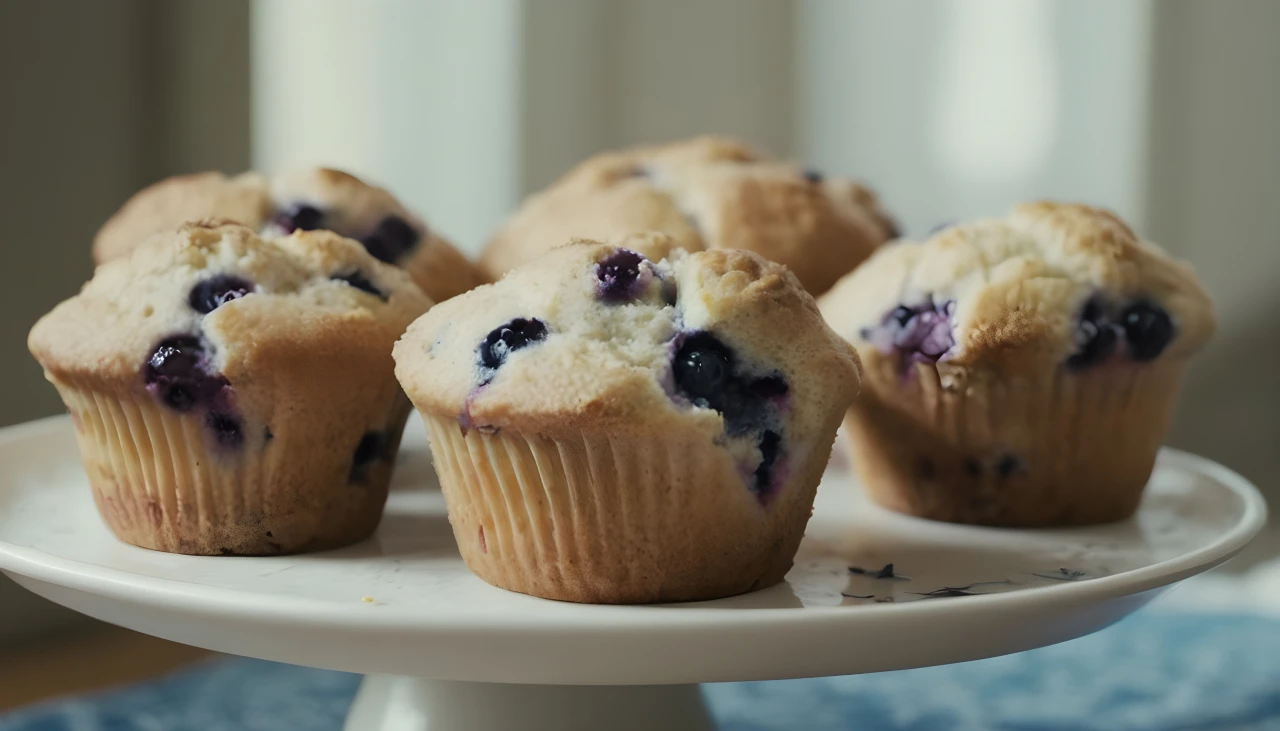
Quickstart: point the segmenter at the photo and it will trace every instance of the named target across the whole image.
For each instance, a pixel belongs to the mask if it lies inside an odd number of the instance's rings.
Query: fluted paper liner
[[[1170,420],[1186,360],[1170,360],[1141,365],[1106,366],[1078,374],[1061,369],[1027,375],[970,377],[962,370],[920,365],[904,377],[891,358],[866,358],[864,392],[849,411],[846,426],[858,473],[871,498],[886,507],[916,516],[953,522],[1026,527],[1103,523],[1127,518],[1136,510]]]
[[[308,422],[304,428],[291,428],[290,417],[277,418],[269,434],[247,434],[243,448],[218,446],[206,426],[204,412],[179,413],[160,404],[147,392],[109,391],[59,378],[55,383],[75,422],[77,441],[97,506],[106,524],[121,541],[150,549],[196,555],[254,555],[286,553],[336,547],[365,538],[377,527],[386,498],[395,451],[411,406],[399,395],[386,431],[389,444],[358,484],[350,484],[350,451],[341,454],[316,443],[317,434],[331,434],[333,443],[351,441],[346,413],[335,415],[332,425],[316,424],[314,413],[299,413],[291,418]]]
[[[454,415],[423,415],[458,546],[469,568],[482,579],[502,588],[546,598],[590,603],[642,603],[710,599],[738,594],[776,584],[786,575],[803,534],[827,452],[807,461],[780,495],[766,506],[748,490],[738,469],[725,451],[682,434],[623,437],[584,433],[574,439],[556,439],[504,429],[494,432],[461,429]],[[833,421],[824,446],[829,450],[836,426]]]

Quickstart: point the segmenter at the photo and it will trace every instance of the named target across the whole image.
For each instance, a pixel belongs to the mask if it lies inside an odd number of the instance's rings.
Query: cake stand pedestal
[[[385,520],[372,540],[337,551],[279,558],[191,557],[151,552],[117,542],[97,518],[66,417],[0,430],[0,569],[31,591],[90,616],[155,636],[221,652],[367,675],[346,725],[352,731],[575,731],[654,729],[704,731],[714,728],[697,683],[842,675],[952,663],[1031,649],[1092,633],[1135,611],[1172,584],[1220,564],[1244,547],[1265,522],[1266,506],[1256,489],[1241,477],[1207,460],[1171,450],[1162,452],[1140,511],[1131,521],[1105,526],[1041,531],[988,529],[929,522],[889,513],[867,503],[851,477],[835,468],[826,475],[806,538],[786,583],[750,594],[709,602],[648,606],[591,606],[548,601],[495,589],[469,574],[456,551],[419,425],[408,430]]]

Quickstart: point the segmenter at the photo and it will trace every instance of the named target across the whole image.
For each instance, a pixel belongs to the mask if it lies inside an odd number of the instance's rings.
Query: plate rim
[[[960,601],[889,604],[797,608],[785,607],[759,608],[715,607],[715,601],[675,605],[577,605],[573,617],[501,617],[461,609],[423,613],[410,605],[382,605],[361,602],[343,603],[296,597],[284,597],[153,576],[86,563],[0,540],[0,571],[88,594],[188,613],[212,614],[255,622],[284,622],[353,631],[480,632],[490,635],[527,632],[580,634],[589,631],[682,631],[712,627],[729,631],[765,628],[781,624],[803,626],[872,622],[886,614],[926,621],[931,617],[999,608],[1033,610],[1046,604],[1087,604],[1139,594],[1170,585],[1217,566],[1239,553],[1266,524],[1268,515],[1266,500],[1251,482],[1233,470],[1211,460],[1180,450],[1162,447],[1157,463],[1202,475],[1228,489],[1242,501],[1242,512],[1234,525],[1206,545],[1188,553],[1128,571],[1079,582],[1068,582],[1026,590],[965,597]],[[58,415],[0,429],[0,445],[51,435],[69,427],[70,416]],[[676,608],[694,611],[653,611]]]

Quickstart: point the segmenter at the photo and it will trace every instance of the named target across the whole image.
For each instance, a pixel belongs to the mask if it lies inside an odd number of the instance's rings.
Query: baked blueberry
[[[354,482],[362,481],[366,475],[371,464],[378,459],[384,450],[387,439],[384,433],[370,431],[363,435],[353,454],[352,463],[349,475],[349,481]]]
[[[647,260],[642,255],[627,249],[620,249],[596,265],[596,276],[598,280],[598,292],[602,300],[612,303],[626,302],[635,298],[638,293],[638,284],[641,280],[642,265]]]
[[[724,419],[726,433],[730,436],[738,436],[765,429],[776,419],[776,409],[770,400],[787,394],[787,382],[780,376],[756,378],[739,374],[735,357],[728,347],[710,332],[698,332],[686,337],[673,358],[672,370],[677,390],[695,406],[717,410]]]
[[[479,352],[480,363],[484,368],[492,370],[501,366],[506,360],[510,353],[546,338],[548,331],[546,326],[542,321],[532,318],[517,318],[491,331],[480,345]]]
[[[384,301],[388,301],[388,296],[374,285],[372,282],[359,271],[354,271],[349,273],[341,274],[333,276],[332,279],[343,282],[355,288],[375,296]]]
[[[895,352],[903,356],[902,364],[906,366],[916,362],[935,363],[954,346],[954,336],[950,319],[956,305],[951,301],[938,304],[930,298],[918,306],[898,305],[883,316],[878,327],[864,329],[861,334],[883,352]]]
[[[1007,478],[1021,471],[1023,466],[1021,461],[1016,455],[1010,454],[1003,454],[996,463],[995,468],[998,475],[1003,478]]]
[[[243,443],[243,432],[240,420],[232,415],[211,411],[206,418],[206,424],[219,444],[226,447],[240,447]]]
[[[709,333],[696,333],[686,339],[677,352],[673,365],[675,381],[680,391],[693,403],[720,411],[724,410],[732,367],[732,357],[728,350],[719,340]]]
[[[1067,359],[1066,364],[1070,369],[1081,369],[1103,361],[1114,351],[1118,339],[1116,327],[1107,315],[1103,306],[1096,297],[1086,303],[1079,317],[1075,334],[1076,351]]]
[[[189,411],[199,402],[217,393],[226,383],[225,379],[210,375],[206,370],[206,357],[202,346],[197,338],[190,336],[178,336],[161,341],[143,368],[144,380],[150,388],[154,389],[166,404],[179,411]]]
[[[1150,361],[1159,356],[1173,339],[1174,327],[1169,314],[1162,308],[1149,302],[1139,301],[1126,308],[1121,317],[1121,321],[1132,357],[1138,361]]]
[[[298,203],[287,207],[281,210],[274,219],[275,224],[288,234],[298,230],[306,231],[319,229],[323,227],[325,215],[322,210],[310,204]]]
[[[361,238],[361,242],[372,256],[384,262],[394,264],[418,243],[419,233],[409,222],[399,216],[391,215],[382,219],[373,232]]]
[[[254,291],[255,287],[251,282],[239,276],[222,274],[202,281],[193,287],[189,295],[188,303],[193,309],[202,314],[208,314],[227,302],[243,297]]]
[[[758,493],[768,493],[772,483],[772,469],[778,458],[781,442],[781,437],[777,432],[770,430],[765,430],[761,436],[759,443],[762,459],[754,473],[755,481],[754,489]]]

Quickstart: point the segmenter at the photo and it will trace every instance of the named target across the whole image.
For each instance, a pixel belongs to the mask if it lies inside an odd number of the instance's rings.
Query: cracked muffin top
[[[285,236],[296,230],[328,230],[359,241],[374,258],[405,269],[432,299],[443,300],[483,283],[484,278],[474,265],[385,189],[367,183],[348,173],[326,168],[306,168],[270,177],[251,172],[232,177],[214,172],[168,178],[137,192],[100,230],[94,240],[94,258],[99,263],[124,256],[153,234],[171,232],[183,223],[212,219],[236,221],[270,237]]]
[[[952,225],[919,242],[903,241],[880,250],[821,299],[822,312],[834,328],[857,346],[865,359],[872,354],[899,359],[904,371],[917,362],[989,367],[1035,365],[1080,369],[1189,356],[1206,342],[1215,328],[1212,304],[1189,266],[1168,257],[1158,246],[1140,239],[1126,224],[1109,211],[1078,204],[1036,202],[1019,205],[1007,216]]]
[[[762,156],[740,142],[706,136],[682,142],[601,154],[584,161],[544,191],[531,196],[491,239],[481,258],[481,265],[494,278],[574,238],[608,240],[634,231],[655,230],[669,234],[670,239],[656,239],[651,243],[694,251],[714,249],[746,249],[789,267],[812,295],[821,294],[886,240],[896,236],[895,224],[870,190],[850,180],[826,176]],[[639,252],[657,260],[668,254],[667,250],[653,249]]]

